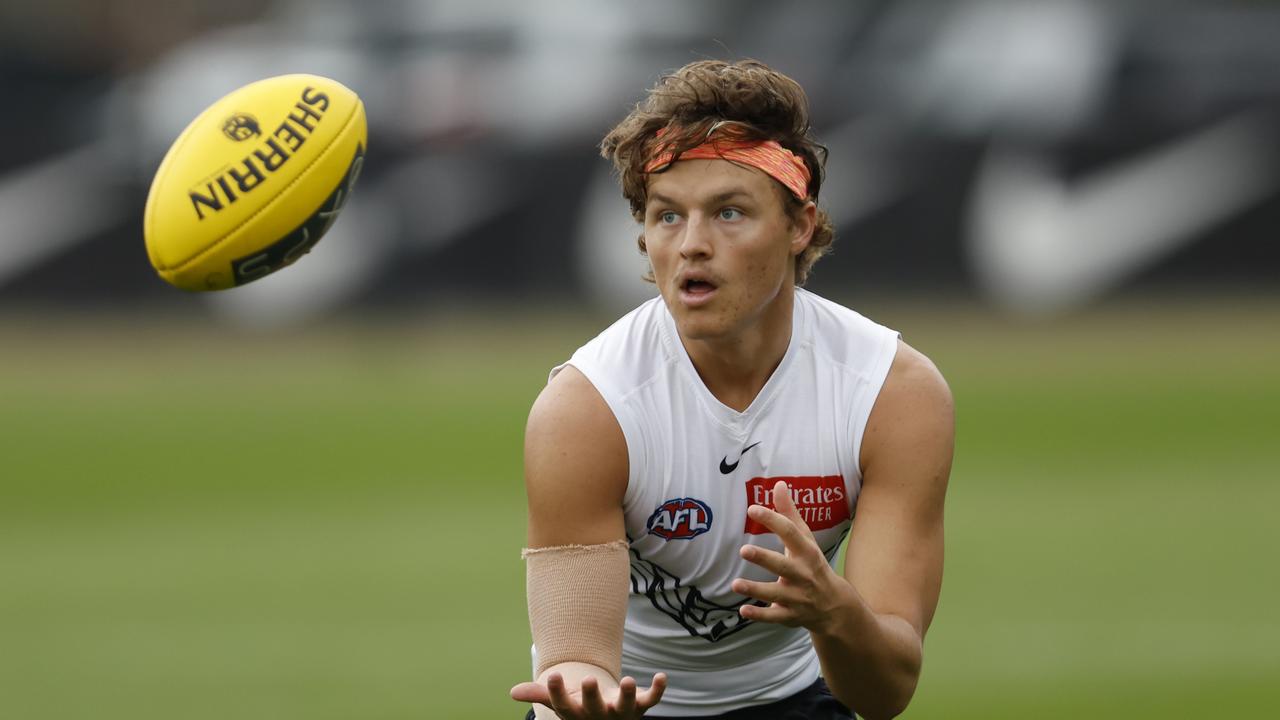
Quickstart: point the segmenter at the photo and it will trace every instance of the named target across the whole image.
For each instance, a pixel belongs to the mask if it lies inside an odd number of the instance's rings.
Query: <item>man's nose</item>
[[[700,213],[691,215],[685,225],[680,244],[680,254],[686,258],[702,256],[710,257],[713,253],[713,246],[711,240],[712,231],[710,219]]]

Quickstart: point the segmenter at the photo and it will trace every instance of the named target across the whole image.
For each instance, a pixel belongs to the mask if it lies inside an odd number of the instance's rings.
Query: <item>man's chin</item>
[[[687,340],[712,340],[723,336],[726,331],[723,320],[708,307],[689,307],[683,304],[678,297],[674,298],[669,298],[664,295],[663,299],[674,320],[681,337]]]
[[[719,339],[725,335],[725,329],[718,319],[708,316],[699,316],[695,313],[692,317],[685,315],[684,317],[676,316],[676,326],[681,337],[686,340],[702,341]]]

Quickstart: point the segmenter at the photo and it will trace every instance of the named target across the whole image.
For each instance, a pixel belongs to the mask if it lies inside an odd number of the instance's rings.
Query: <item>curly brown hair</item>
[[[808,100],[799,83],[755,60],[732,62],[706,60],[693,62],[662,78],[649,90],[648,97],[607,134],[601,144],[601,155],[612,161],[634,218],[643,223],[648,191],[646,165],[659,149],[658,133],[662,131],[661,150],[671,151],[675,157],[705,142],[715,126],[724,122],[733,123],[736,140],[773,140],[803,159],[810,172],[809,197],[803,201],[775,181],[789,215],[796,220],[808,201],[817,201],[823,178],[827,150],[810,137]],[[811,244],[796,258],[795,283],[803,286],[814,263],[831,249],[835,231],[827,212],[819,206]],[[637,240],[641,253],[647,253],[643,232]],[[645,279],[654,280],[650,272]]]

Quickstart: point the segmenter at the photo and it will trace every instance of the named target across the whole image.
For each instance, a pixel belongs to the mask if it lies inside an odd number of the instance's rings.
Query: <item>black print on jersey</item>
[[[747,627],[753,622],[739,615],[738,609],[745,604],[768,606],[767,602],[746,598],[732,605],[723,605],[708,601],[697,587],[685,585],[679,577],[651,561],[644,558],[632,546],[631,551],[630,579],[632,592],[646,595],[655,608],[667,615],[693,635],[714,643]],[[847,533],[847,528],[824,553],[829,562],[834,559]]]
[[[768,603],[747,599],[732,605],[722,605],[708,601],[696,587],[684,586],[679,577],[667,571],[656,564],[641,557],[633,548],[631,552],[631,578],[632,592],[646,595],[654,607],[673,619],[693,635],[714,643],[748,626],[752,622],[738,614],[738,608],[747,603],[764,606]]]
[[[726,475],[732,473],[738,466],[743,456],[750,450],[760,444],[759,441],[744,448],[739,454],[739,458],[730,465],[727,460],[727,454],[721,461],[719,467],[721,473]]]

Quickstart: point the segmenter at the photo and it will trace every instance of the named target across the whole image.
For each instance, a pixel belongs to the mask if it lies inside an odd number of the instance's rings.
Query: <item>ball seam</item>
[[[194,120],[183,131],[174,144],[162,159],[161,163],[156,173],[157,181],[154,189],[155,201],[151,203],[151,197],[148,198],[144,220],[144,238],[154,237],[154,231],[156,207],[159,203],[159,198],[163,193],[163,186],[169,182],[167,171],[172,159],[180,155],[181,151],[196,133],[198,120]],[[162,260],[158,248],[153,254],[148,246],[148,252],[159,264],[153,263],[158,271],[166,271],[172,268]]]

